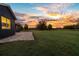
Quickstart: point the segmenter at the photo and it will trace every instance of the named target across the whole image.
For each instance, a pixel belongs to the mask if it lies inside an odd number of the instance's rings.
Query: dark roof
[[[12,10],[8,4],[0,3],[0,5],[7,7],[10,12],[13,16],[14,19],[16,20],[17,19]]]

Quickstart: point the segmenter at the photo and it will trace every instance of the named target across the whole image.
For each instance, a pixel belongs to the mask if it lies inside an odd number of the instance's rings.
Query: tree
[[[16,24],[16,31],[19,32],[23,30],[23,28],[21,24]]]
[[[52,25],[50,23],[48,26],[48,30],[52,30]]]
[[[77,23],[74,27],[75,29],[79,29],[79,23]]]
[[[67,26],[64,26],[64,29],[77,29],[78,27],[78,25],[71,25]]]
[[[46,23],[45,21],[40,21],[38,25],[37,24],[37,29],[44,30],[48,29],[47,28]]]
[[[26,23],[24,26],[24,31],[28,30],[28,25]]]

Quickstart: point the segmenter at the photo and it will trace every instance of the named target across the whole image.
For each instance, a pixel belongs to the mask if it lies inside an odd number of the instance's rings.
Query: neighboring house
[[[16,18],[13,12],[10,7],[11,6],[9,6],[5,4],[0,4],[0,38],[9,36],[15,34],[15,22]]]

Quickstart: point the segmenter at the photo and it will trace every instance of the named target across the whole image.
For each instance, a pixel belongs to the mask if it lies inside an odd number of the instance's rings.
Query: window
[[[11,25],[10,19],[7,19],[7,29],[10,29]]]
[[[3,16],[1,16],[1,17],[2,29],[10,29],[11,27],[11,23],[10,19],[7,18]]]

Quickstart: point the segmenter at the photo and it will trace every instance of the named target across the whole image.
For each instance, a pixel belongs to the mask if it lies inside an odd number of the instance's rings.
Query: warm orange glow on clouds
[[[38,21],[42,18],[43,19],[47,19],[45,20],[47,25],[51,24],[53,28],[63,28],[64,26],[73,25],[77,24],[77,21],[76,21],[79,17],[79,9],[78,5],[79,4],[75,5],[72,3],[52,3],[48,4],[31,4],[33,5],[29,4],[26,4],[26,7],[30,7],[28,8],[29,9],[25,8],[25,3],[24,5],[22,4],[24,6],[24,10],[20,9],[19,10],[24,13],[26,14],[21,14],[15,13],[17,17],[18,15],[19,17],[18,16],[19,20],[17,20],[21,23],[26,24],[26,23],[31,27],[35,27],[37,24],[36,20],[37,21]],[[51,21],[46,21],[49,20]],[[15,8],[14,9],[15,11]],[[34,17],[31,17],[32,16]]]
[[[48,21],[46,21],[46,22],[47,25],[51,24],[53,28],[63,28],[65,26],[78,24],[77,23],[75,20],[75,17],[77,17],[77,15],[71,16],[73,15],[67,14],[69,15],[65,14],[62,14],[64,15],[57,13],[51,13],[47,14],[47,16],[52,18],[52,20]],[[29,17],[34,16],[39,16],[36,14],[27,14],[29,15],[25,15],[20,18],[24,20],[23,22],[26,24],[28,24],[29,28],[35,28],[38,23],[38,19],[29,18]]]
[[[47,16],[53,19],[59,19],[63,16],[61,14],[55,13],[48,13]]]

